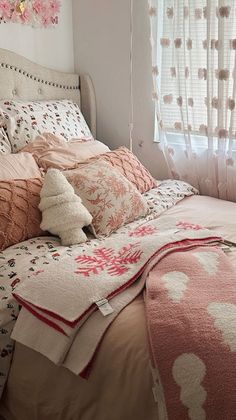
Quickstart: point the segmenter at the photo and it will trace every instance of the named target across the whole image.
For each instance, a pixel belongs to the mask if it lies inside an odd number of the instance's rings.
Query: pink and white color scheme
[[[1,350],[0,355],[0,399],[7,379],[15,344],[11,338],[11,334],[19,314],[19,304],[12,298],[12,293],[21,282],[33,275],[35,279],[42,269],[42,264],[44,268],[53,261],[58,262],[67,254],[71,255],[71,248],[62,247],[59,240],[51,236],[32,239],[9,248],[1,253],[0,282],[0,291],[1,311],[0,326],[1,330],[0,341]],[[147,201],[149,209],[149,213],[146,218],[134,222],[119,229],[119,234],[133,232],[136,236],[136,242],[141,231],[143,235],[145,230],[141,227],[147,222],[157,218],[167,210],[172,207],[185,197],[191,196],[198,192],[185,182],[169,180],[161,182],[158,187],[144,194]],[[88,243],[88,247],[102,246],[104,239],[97,240],[93,239]],[[73,246],[74,252],[77,248],[77,256],[83,253],[84,244]],[[58,332],[51,328],[49,329],[45,323],[47,329],[56,333]],[[62,338],[67,336],[58,333]],[[118,233],[111,234],[116,237]],[[128,235],[127,242],[131,239]],[[138,226],[140,228],[137,232]]]
[[[193,229],[186,230],[178,228],[170,222],[162,226],[158,219],[148,223],[147,232],[141,239],[131,232],[106,239],[101,245],[90,247],[89,243],[83,245],[83,253],[78,254],[77,248],[61,257],[59,261],[52,261],[48,264],[39,266],[39,270],[21,284],[14,293],[14,297],[19,301],[21,305],[31,309],[36,317],[38,309],[44,316],[46,323],[48,314],[53,320],[47,323],[56,329],[58,320],[73,329],[85,318],[87,314],[94,311],[96,307],[95,303],[105,298],[110,299],[130,286],[141,274],[152,258],[158,256],[158,260],[171,251],[185,249],[201,244],[215,242],[220,239],[206,229],[197,230]],[[49,281],[57,271],[57,282]],[[63,328],[61,333],[67,333]],[[67,282],[70,277],[70,283]]]
[[[52,261],[50,255],[37,263],[39,268],[22,283],[21,279],[25,271],[18,272],[20,282],[13,294],[17,301],[28,311],[32,314],[29,319],[27,332],[22,326],[26,316],[24,311],[20,317],[18,325],[13,334],[14,339],[40,352],[57,364],[63,364],[75,373],[84,375],[101,339],[107,328],[117,314],[140,293],[152,267],[168,254],[174,252],[186,251],[200,245],[204,246],[210,243],[214,243],[220,239],[209,231],[204,229],[184,229],[176,228],[176,224],[171,219],[167,222],[162,223],[157,219],[139,228],[132,228],[122,234],[118,234],[93,247],[89,244],[84,244],[82,253],[78,254],[76,249],[68,251],[58,259]],[[35,335],[30,332],[32,325],[37,325],[36,318],[46,325],[40,329],[45,330],[43,343],[35,339]],[[102,314],[95,309],[104,298],[108,300],[111,307],[105,323]],[[73,347],[74,358],[71,362],[70,348],[72,342],[79,346],[80,352]],[[55,272],[57,272],[57,281],[49,281]],[[51,342],[57,343],[51,350]],[[90,341],[85,340],[89,335]]]
[[[235,175],[236,161],[235,144],[236,140],[235,85],[236,81],[235,62],[235,53],[236,45],[234,28],[236,23],[235,1],[201,0],[194,2],[167,0],[149,0],[149,13],[151,25],[152,66],[153,86],[152,96],[156,106],[156,119],[159,130],[157,134],[157,140],[161,140],[171,175],[174,179],[182,179],[190,183],[200,190],[201,194],[232,201],[236,201]]]
[[[58,24],[58,16],[60,12],[61,4],[60,0],[16,0],[0,0],[0,23],[5,23],[9,22],[27,24],[33,26],[49,27],[54,26]]]
[[[235,419],[236,407],[236,399],[234,390],[236,389],[236,308],[235,275],[234,270],[227,256],[218,247],[200,247],[186,252],[178,252],[167,256],[155,266],[149,274],[147,282],[146,304],[149,333],[154,366],[154,376],[156,380],[156,386],[154,390],[159,403],[160,419],[202,420],[207,419]]]

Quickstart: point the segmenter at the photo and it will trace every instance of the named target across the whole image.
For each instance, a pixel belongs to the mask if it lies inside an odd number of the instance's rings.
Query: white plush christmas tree
[[[50,169],[45,176],[44,184],[41,191],[41,199],[39,207],[42,213],[42,218],[41,229],[49,232],[60,237],[63,245],[67,246],[85,242],[87,237],[82,228],[91,224],[92,220],[92,216],[91,215],[81,201],[80,197],[76,195],[73,188],[62,173],[58,170],[54,169]]]

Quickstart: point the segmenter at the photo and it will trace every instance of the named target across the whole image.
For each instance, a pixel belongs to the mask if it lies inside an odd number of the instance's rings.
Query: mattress
[[[0,412],[8,420],[61,420],[121,420],[158,420],[158,409],[153,397],[152,389],[153,383],[149,363],[149,354],[145,315],[144,298],[140,295],[119,314],[103,338],[93,366],[92,372],[88,381],[76,376],[64,368],[55,366],[43,356],[19,344],[16,345],[9,377]],[[236,209],[236,204],[219,200],[214,198],[199,196],[192,196],[186,198],[160,216],[164,218],[173,217],[179,220],[200,224],[224,236],[227,240],[236,241],[236,227],[234,220]],[[236,269],[236,248],[233,247],[229,257]]]

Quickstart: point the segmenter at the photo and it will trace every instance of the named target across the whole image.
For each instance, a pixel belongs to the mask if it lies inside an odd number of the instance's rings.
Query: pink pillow
[[[79,195],[84,205],[93,217],[92,225],[97,236],[103,235],[107,236],[125,224],[129,223],[136,219],[143,217],[147,214],[148,208],[146,200],[139,192],[135,186],[130,182],[118,171],[109,164],[102,160],[88,163],[74,170],[65,171],[64,174],[73,187],[77,195]]]
[[[104,144],[96,140],[87,141],[83,141],[79,139],[74,139],[68,142],[61,138],[49,133],[39,136],[31,143],[24,148],[23,151],[31,153],[37,162],[39,166],[46,170],[50,168],[64,169],[73,168],[79,163],[105,152],[109,151],[109,148]]]
[[[40,200],[40,193],[42,186],[42,181],[41,177],[36,179],[0,181],[0,251],[1,251],[10,246],[31,238],[47,234],[40,229],[41,217],[41,213],[38,207]]]
[[[22,179],[37,178],[41,177],[41,173],[34,159],[31,154],[27,153],[17,153],[19,154],[14,154],[0,155],[0,180],[18,179]]]
[[[123,146],[116,150],[103,154],[98,157],[103,159],[114,167],[118,170],[138,189],[140,193],[144,193],[157,186],[157,182],[152,176],[149,171],[145,168],[135,155],[125,147]],[[93,158],[91,160],[93,161],[97,158]]]

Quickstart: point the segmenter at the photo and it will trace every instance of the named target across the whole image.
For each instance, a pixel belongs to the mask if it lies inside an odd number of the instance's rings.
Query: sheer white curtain
[[[235,107],[236,83],[236,0],[149,0],[149,13],[151,24],[152,66],[154,87],[153,98],[156,103],[157,131],[157,138],[161,140],[172,176],[189,182],[199,189],[201,193],[230,200],[236,201],[236,111]]]

